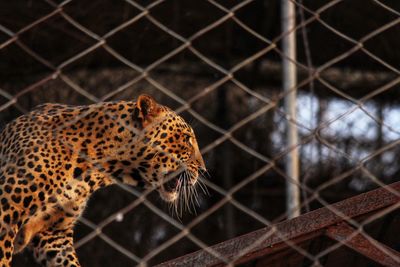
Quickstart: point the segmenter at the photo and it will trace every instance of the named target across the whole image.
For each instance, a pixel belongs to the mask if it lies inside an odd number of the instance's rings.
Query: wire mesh
[[[3,3],[0,9],[1,107],[0,120],[5,123],[44,102],[60,102],[70,104],[90,104],[122,99],[132,99],[145,91],[183,116],[191,119],[211,176],[205,182],[211,194],[198,195],[196,213],[176,217],[166,209],[153,190],[141,191],[123,184],[97,192],[77,225],[75,247],[84,266],[137,265],[143,266],[152,265],[201,249],[230,266],[274,234],[303,259],[303,266],[329,266],[328,256],[338,253],[347,240],[325,242],[319,250],[296,243],[278,230],[275,225],[286,219],[284,182],[294,183],[301,191],[301,206],[296,207],[301,214],[325,206],[355,230],[353,236],[360,235],[372,242],[374,246],[400,264],[399,258],[381,242],[396,250],[400,243],[388,233],[398,232],[394,226],[398,205],[360,220],[348,217],[330,204],[381,186],[399,197],[398,191],[385,186],[396,181],[400,169],[397,165],[399,136],[397,89],[400,82],[396,34],[399,30],[399,4],[387,1],[294,1],[298,15],[296,27],[281,33],[279,25],[279,1],[227,1],[207,0],[190,3],[183,1],[89,1],[47,1]],[[229,258],[209,246],[262,227],[270,227],[270,231],[239,254]],[[281,77],[283,59],[291,61],[298,67],[297,86],[283,92]],[[286,154],[298,149],[301,156],[300,183],[285,174],[284,165]],[[298,60],[293,60],[281,51],[282,38],[293,32],[298,35]],[[282,102],[294,90],[299,90],[296,120],[285,112]],[[299,142],[291,147],[285,143],[284,134],[289,123],[296,125],[300,135]],[[366,258],[355,259],[361,267]],[[27,261],[20,257],[18,264],[24,265]],[[78,117],[60,127],[76,122]]]

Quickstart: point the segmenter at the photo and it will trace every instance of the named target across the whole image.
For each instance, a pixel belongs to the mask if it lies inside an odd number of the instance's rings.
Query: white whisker
[[[194,172],[190,170],[186,167],[184,167],[176,174],[178,177],[178,183],[175,189],[176,194],[178,194],[176,200],[170,203],[169,208],[171,213],[175,214],[180,221],[183,215],[183,212],[188,212],[192,214],[197,214],[197,208],[202,206],[200,200],[201,194],[210,195],[210,194],[204,180],[206,176],[211,177],[207,170],[203,169],[198,169],[198,171]],[[194,185],[191,181],[195,181]]]

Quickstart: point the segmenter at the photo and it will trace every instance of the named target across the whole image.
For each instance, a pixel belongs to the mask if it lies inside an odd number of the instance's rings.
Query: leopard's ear
[[[133,118],[140,123],[143,128],[145,127],[152,122],[153,118],[157,116],[159,112],[159,106],[155,100],[150,96],[145,94],[141,94],[138,98],[136,102],[136,106],[134,111]]]

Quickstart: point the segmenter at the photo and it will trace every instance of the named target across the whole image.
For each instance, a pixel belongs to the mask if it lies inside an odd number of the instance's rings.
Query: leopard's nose
[[[199,167],[200,168],[205,171],[206,169],[206,167],[202,156],[199,150],[196,150],[194,154],[194,159],[197,164]]]

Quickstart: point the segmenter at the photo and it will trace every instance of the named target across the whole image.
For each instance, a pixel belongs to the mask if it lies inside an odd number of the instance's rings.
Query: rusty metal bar
[[[323,229],[339,223],[343,221],[343,217],[332,211],[334,209],[342,214],[346,217],[353,218],[377,211],[400,201],[399,195],[388,191],[388,187],[400,193],[400,182],[396,182],[388,186],[365,193],[356,196],[334,204],[330,208],[324,207],[287,221],[275,225],[276,232],[270,226],[229,240],[210,247],[215,251],[219,253],[228,259],[235,260],[235,263],[241,263],[276,252],[279,247],[285,248],[289,246],[283,241],[288,240],[293,240],[293,242],[300,238],[301,242],[307,240],[307,236],[312,237],[321,233]],[[197,251],[161,264],[157,267],[182,266],[216,266],[222,263],[215,257],[204,250]],[[264,237],[266,238],[257,246],[256,246],[240,259],[236,259],[240,252],[260,241]]]
[[[383,244],[376,241],[380,246],[374,244],[363,235],[359,233],[354,229],[345,223],[341,223],[340,225],[332,226],[328,228],[325,234],[332,239],[340,242],[352,249],[374,261],[384,266],[392,267],[396,267],[400,266],[400,253]]]

